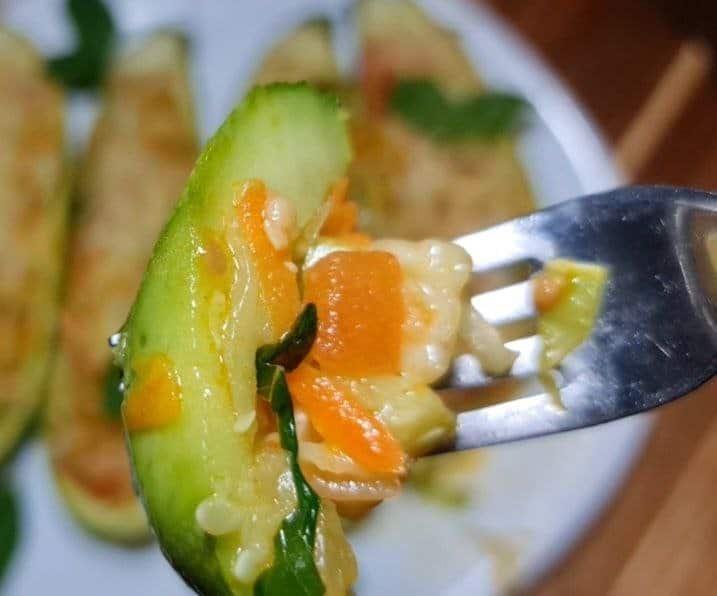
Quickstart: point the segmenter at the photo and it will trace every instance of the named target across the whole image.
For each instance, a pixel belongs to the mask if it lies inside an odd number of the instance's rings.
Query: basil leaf
[[[101,0],[67,0],[66,7],[76,32],[77,42],[76,48],[67,55],[48,60],[48,69],[51,75],[66,86],[74,88],[93,88],[98,86],[102,81],[116,36],[115,27],[110,13]]]
[[[123,397],[123,393],[121,389],[121,385],[123,377],[122,369],[113,363],[110,363],[105,377],[104,386],[104,399],[103,406],[105,414],[112,419],[121,419],[121,408]]]
[[[281,366],[288,371],[295,369],[304,359],[308,354],[316,337],[318,322],[317,310],[314,304],[308,304],[300,314],[291,330],[286,333],[280,342],[261,347],[257,352],[256,356],[257,366],[261,363],[270,362]]]
[[[18,511],[14,495],[8,487],[4,486],[0,486],[0,580],[4,576],[17,544],[19,530],[18,517]]]
[[[258,578],[253,593],[258,596],[272,596],[283,595],[312,596],[324,594],[325,589],[313,559],[313,549],[307,549],[299,527],[303,522],[292,519],[294,514],[282,521],[281,527],[274,540],[275,556],[274,564]]]
[[[305,479],[298,463],[298,442],[292,402],[282,361],[293,367],[297,367],[309,351],[316,335],[317,321],[315,305],[309,304],[298,318],[294,326],[279,343],[265,346],[257,350],[257,392],[270,403],[273,411],[277,414],[281,447],[289,453],[290,467],[297,496],[297,509],[284,519],[274,541],[275,557],[273,565],[258,578],[254,590],[255,595],[268,596],[287,594],[306,596],[322,596],[325,590],[313,557],[316,529],[320,507],[320,499]]]
[[[435,83],[429,80],[418,79],[398,81],[390,100],[390,109],[399,115],[410,125],[439,141],[457,141],[473,139],[491,140],[514,131],[518,124],[520,118],[528,104],[521,98],[510,94],[495,92],[484,93],[457,100],[452,100],[446,97]]]

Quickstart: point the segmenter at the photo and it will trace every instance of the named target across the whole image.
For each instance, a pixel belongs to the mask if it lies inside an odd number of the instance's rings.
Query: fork
[[[717,263],[708,256],[707,243],[714,243],[717,232],[717,195],[688,189],[638,186],[622,188],[569,201],[454,240],[473,257],[473,287],[480,290],[471,301],[483,316],[514,340],[507,343],[520,353],[508,378],[491,379],[482,374],[475,360],[465,355],[458,358],[440,391],[445,402],[459,413],[454,451],[591,426],[652,409],[688,394],[717,375]],[[535,335],[535,312],[529,275],[539,270],[545,262],[558,257],[598,263],[608,267],[609,277],[600,314],[589,338],[551,373],[560,394],[545,389],[537,364],[541,341]],[[494,287],[519,278],[523,281],[498,288]]]

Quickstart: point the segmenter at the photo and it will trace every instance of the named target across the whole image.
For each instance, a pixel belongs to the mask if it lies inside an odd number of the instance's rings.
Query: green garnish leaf
[[[285,594],[304,596],[322,596],[325,590],[313,557],[316,529],[320,507],[320,499],[305,479],[298,463],[298,442],[292,401],[285,374],[284,362],[294,369],[308,353],[316,335],[317,321],[315,305],[309,304],[299,316],[294,326],[279,343],[262,347],[257,352],[257,392],[268,401],[277,415],[281,447],[289,453],[291,472],[297,495],[297,509],[284,519],[274,541],[275,549],[275,559],[273,565],[258,578],[254,590],[255,595],[266,596]]]
[[[410,125],[441,141],[458,141],[474,139],[491,140],[510,133],[515,130],[524,111],[528,104],[524,99],[511,94],[496,92],[487,92],[457,100],[448,99],[433,81],[422,79],[398,81],[390,100],[390,109],[399,115]]]
[[[300,314],[291,330],[286,333],[280,342],[264,346],[258,349],[256,357],[258,367],[261,362],[276,364],[289,371],[293,370],[302,362],[309,352],[316,337],[318,322],[317,310],[314,304],[308,304]]]
[[[104,399],[103,406],[105,414],[110,418],[118,420],[121,418],[121,408],[123,397],[123,393],[120,387],[122,382],[123,376],[122,369],[111,361],[106,374],[104,384]]]
[[[115,27],[110,13],[101,0],[67,0],[66,9],[72,21],[77,36],[77,44],[74,50],[66,55],[50,59],[48,63],[48,70],[53,77],[68,87],[82,89],[95,88],[102,82],[107,64],[113,47],[116,35]]]
[[[302,522],[297,518],[293,520],[291,516],[283,520],[281,527],[274,540],[275,560],[272,566],[258,578],[253,593],[258,596],[294,595],[299,596],[314,596],[324,594],[325,590],[313,558],[313,549],[307,549],[301,533]]]
[[[0,580],[4,576],[17,544],[19,531],[18,514],[18,510],[14,493],[6,486],[2,485],[0,488]]]

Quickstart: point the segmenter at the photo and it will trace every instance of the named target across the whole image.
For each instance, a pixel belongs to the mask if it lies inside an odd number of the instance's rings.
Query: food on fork
[[[3,256],[0,268],[0,333],[2,337],[0,348],[0,459],[4,459],[17,443],[42,402],[56,327],[65,236],[69,175],[65,151],[64,100],[62,91],[47,80],[41,58],[29,42],[4,29],[0,29],[0,98],[3,107],[0,119],[3,148],[0,160],[0,250]]]
[[[119,370],[101,347],[127,316],[156,238],[172,208],[191,169],[197,151],[185,44],[179,37],[164,33],[155,35],[119,58],[110,70],[104,91],[102,110],[79,174],[79,213],[74,227],[58,357],[53,375],[47,421],[47,441],[58,487],[75,516],[92,531],[112,540],[131,542],[148,538],[148,527],[141,507],[134,493],[120,416]]]
[[[200,156],[179,204],[158,242],[130,317],[116,338],[116,355],[124,371],[123,413],[138,487],[165,554],[190,584],[205,594],[284,593],[345,593],[356,577],[355,560],[340,525],[337,509],[353,516],[398,492],[411,459],[451,442],[456,420],[429,385],[446,373],[456,350],[464,310],[470,308],[462,293],[471,273],[471,260],[462,248],[446,241],[375,240],[355,230],[356,212],[346,195],[346,169],[351,155],[344,114],[334,99],[307,86],[283,84],[257,88],[234,110]]]

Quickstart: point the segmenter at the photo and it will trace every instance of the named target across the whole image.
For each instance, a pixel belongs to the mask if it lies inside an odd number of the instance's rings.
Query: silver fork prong
[[[472,411],[478,408],[499,404],[509,400],[518,399],[541,393],[546,389],[541,379],[535,375],[513,376],[490,379],[486,385],[476,388],[469,388],[453,387],[441,391],[441,397],[449,408],[458,413]]]
[[[523,218],[518,222],[508,222],[491,228],[458,238],[454,241],[464,248],[470,254],[473,261],[474,272],[487,272],[505,267],[510,267],[522,261],[534,262],[538,260],[543,262],[555,257],[556,253],[553,243],[549,240],[530,233],[532,228],[529,224],[528,218]]]
[[[536,260],[521,260],[508,266],[495,269],[482,270],[473,272],[467,286],[467,290],[470,295],[479,294],[524,281],[534,273],[542,268],[542,263]]]
[[[517,352],[518,356],[515,361],[511,370],[511,375],[522,376],[532,374],[537,374],[539,371],[539,360],[542,344],[541,339],[537,336],[531,336],[508,342],[505,346]]]
[[[555,397],[546,392],[464,412],[458,415],[457,439],[454,448],[458,450],[475,448],[475,437],[479,437],[482,447],[516,439],[516,428],[521,428],[520,438],[527,438],[559,431],[569,427],[570,415],[555,402]]]
[[[471,297],[471,302],[474,308],[492,325],[498,325],[521,319],[526,319],[534,317],[536,313],[533,296],[533,284],[530,280],[480,294]]]

